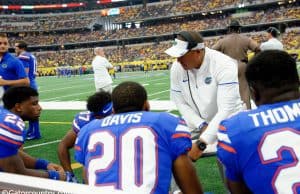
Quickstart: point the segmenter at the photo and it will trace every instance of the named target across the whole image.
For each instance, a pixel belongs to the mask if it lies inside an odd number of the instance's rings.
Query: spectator
[[[248,86],[245,78],[244,71],[245,73],[246,64],[248,61],[248,53],[247,55],[248,50],[250,50],[256,53],[260,51],[259,46],[255,41],[248,37],[240,34],[240,30],[241,26],[237,20],[232,20],[229,26],[228,27],[228,31],[229,35],[228,35],[224,38],[219,40],[212,48],[221,52],[237,60],[238,64],[238,70],[239,84],[240,94],[242,99],[247,106],[247,108],[250,108],[250,96]]]
[[[273,49],[279,50],[283,50],[283,45],[278,39],[280,33],[278,29],[274,27],[269,27],[266,31],[267,41],[263,43],[260,45],[260,49],[263,51],[264,50],[275,50]]]
[[[108,71],[113,68],[112,64],[105,58],[105,56],[103,48],[98,47],[94,49],[95,58],[93,60],[92,65],[94,73],[94,78],[96,91],[106,91],[111,93],[112,91],[112,84],[113,82],[111,76],[110,76]]]

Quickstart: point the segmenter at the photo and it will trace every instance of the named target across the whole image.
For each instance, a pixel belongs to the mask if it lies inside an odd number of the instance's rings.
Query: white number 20
[[[288,150],[291,154],[294,160],[291,164],[287,164],[280,167],[276,171],[272,180],[272,185],[275,192],[276,193],[293,194],[297,193],[297,187],[300,183],[300,161],[299,163],[300,155],[300,132],[290,128],[282,128],[284,129],[279,129],[275,131],[271,131],[266,133],[262,139],[260,143],[259,150],[260,157],[263,164],[268,164],[276,162],[283,160],[281,152],[284,150]]]
[[[99,131],[91,135],[88,144],[88,152],[94,152],[98,144],[102,145],[102,155],[94,158],[89,161],[88,170],[88,178],[89,184],[95,184],[96,186],[107,187],[113,190],[116,186],[116,183],[96,184],[97,173],[108,171],[112,164],[117,160],[119,161],[119,177],[120,189],[127,191],[135,191],[138,193],[151,193],[156,186],[157,178],[157,162],[158,158],[157,153],[157,139],[155,133],[153,133],[151,129],[146,127],[141,128],[130,128],[121,135],[120,135],[118,144],[117,144],[115,135],[108,131]],[[143,181],[147,179],[147,183]],[[136,157],[139,156],[140,160]]]

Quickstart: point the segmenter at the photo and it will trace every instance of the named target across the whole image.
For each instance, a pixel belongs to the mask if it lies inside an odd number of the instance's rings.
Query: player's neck
[[[5,53],[0,52],[0,61],[1,61]]]
[[[16,112],[15,108],[11,108],[13,109],[7,109],[12,113],[18,115],[17,110]]]
[[[262,98],[258,104],[270,104],[282,102],[286,101],[295,100],[300,98],[300,94],[298,90],[289,90],[291,91],[287,91],[280,93],[277,92],[279,91],[269,91],[262,93]]]

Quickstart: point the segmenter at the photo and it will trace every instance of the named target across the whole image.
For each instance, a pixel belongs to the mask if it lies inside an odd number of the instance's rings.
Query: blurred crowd
[[[120,63],[145,60],[157,60],[170,59],[164,52],[166,48],[170,47],[171,42],[162,42],[158,43],[135,45],[127,45],[123,47],[108,47],[105,49],[106,57],[113,63]],[[68,50],[39,52],[35,53],[38,61],[39,67],[46,67],[71,66],[79,66],[90,65],[92,60],[94,56],[92,47],[86,49]],[[300,42],[299,38],[300,32],[300,28],[289,29],[289,30],[281,36],[281,40],[286,50],[300,48]],[[260,43],[266,40],[264,31],[245,34]],[[205,42],[206,46],[211,47],[219,40],[222,36],[215,37],[205,38]]]
[[[173,0],[175,1],[166,2],[152,5],[145,7],[142,6],[128,7],[125,8],[125,14],[119,16],[116,20],[117,22],[132,20],[149,18],[165,16],[179,15],[183,14],[187,14],[195,12],[199,12],[215,10],[220,9],[236,7],[243,2],[244,5],[249,4],[258,4],[268,2],[268,0],[247,0],[249,1],[241,0],[200,0],[202,1],[196,0],[178,0],[180,1]]]
[[[0,31],[11,31],[16,33],[10,37],[11,46],[18,40],[24,40],[30,44],[35,46],[54,45],[61,45],[61,51],[46,51],[34,53],[38,59],[39,67],[78,67],[89,66],[94,56],[92,48],[85,48],[74,50],[64,50],[64,45],[68,43],[76,43],[118,39],[135,37],[152,36],[166,34],[172,34],[184,30],[193,30],[197,31],[226,28],[233,16],[215,10],[236,7],[241,4],[257,4],[275,0],[173,0],[171,1],[162,1],[158,3],[147,4],[147,6],[140,5],[136,6],[125,7],[125,13],[118,16],[114,16],[115,21],[123,21],[134,20],[192,13],[197,12],[209,11],[208,15],[198,19],[182,19],[181,21],[155,22],[146,26],[134,27],[118,29],[104,29],[92,31],[94,24],[101,19],[101,10],[55,14],[19,15],[0,15]],[[106,54],[108,59],[113,63],[123,63],[135,61],[163,60],[170,58],[163,51],[170,46],[171,42],[156,42],[151,44],[127,45],[106,48]],[[241,25],[247,25],[263,23],[268,23],[276,21],[282,21],[300,18],[300,7],[292,4],[286,4],[276,8],[270,8],[258,11],[249,11],[240,20]],[[286,49],[299,49],[300,45],[299,35],[300,31],[298,27],[289,30],[280,37]],[[263,42],[265,37],[263,32],[252,32],[246,35],[248,35],[259,43]],[[205,42],[208,47],[212,47],[218,39],[222,38],[222,36],[205,38]],[[68,31],[54,32],[53,29],[79,29],[75,31]]]
[[[56,14],[50,14],[24,15],[18,16],[20,15],[9,15],[11,16],[3,15],[0,16],[0,31],[11,32],[42,31],[50,31],[54,29],[67,29],[82,28],[87,27],[97,19],[97,16],[101,16],[99,12],[72,12],[74,13]]]
[[[94,11],[76,12],[61,14],[49,14],[23,15],[9,15],[0,14],[0,31],[20,32],[33,31],[50,31],[54,29],[60,29],[89,28],[101,17],[101,10]],[[265,0],[247,1],[241,0],[201,0],[203,1],[193,0],[177,1],[179,2],[173,1],[163,1],[159,3],[149,4],[146,6],[141,5],[126,7],[124,13],[114,17],[116,23],[117,22],[141,19],[184,14],[195,12],[208,11],[212,12],[217,9],[223,8],[235,7],[242,2],[248,4],[268,2]],[[300,13],[299,9],[287,9],[282,6],[280,9],[269,9],[266,11],[255,12],[255,17],[246,18],[245,24],[261,23],[273,21],[276,19],[282,20],[292,18],[299,18]],[[143,29],[138,34],[149,34],[147,29]],[[204,25],[211,21],[203,21]],[[228,18],[228,16],[221,15],[218,17],[224,17]],[[171,30],[165,29],[164,33]],[[211,24],[209,28],[217,28],[212,26]],[[219,12],[215,14],[221,14]],[[273,13],[270,16],[269,13]],[[160,27],[158,25],[156,29]],[[115,34],[112,31],[111,34]],[[132,32],[126,32],[129,34]]]
[[[32,45],[48,45],[57,44],[61,45],[71,43],[85,42],[107,40],[127,38],[133,37],[152,36],[156,35],[169,34],[180,31],[192,29],[198,31],[212,29],[225,28],[228,24],[232,18],[230,15],[219,14],[212,18],[209,18],[192,21],[184,21],[179,22],[163,24],[161,23],[156,25],[148,26],[144,26],[140,28],[132,28],[126,29],[112,30],[104,31],[106,30],[88,32],[84,31],[75,33],[71,33],[55,34],[56,33],[47,34],[39,32],[34,32],[20,33],[18,37],[10,37],[12,43],[20,39],[24,40]],[[281,7],[277,9],[271,9],[260,11],[254,12],[250,15],[244,18],[239,22],[243,25],[255,24],[262,23],[267,23],[275,21],[281,21],[291,19],[296,19],[300,18],[300,7],[295,7],[289,8]],[[75,25],[78,25],[82,22],[77,22],[79,23]],[[83,23],[86,20],[82,20]]]

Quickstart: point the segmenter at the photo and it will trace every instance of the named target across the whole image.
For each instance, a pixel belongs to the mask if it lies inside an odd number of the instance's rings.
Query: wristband
[[[60,176],[58,172],[54,170],[48,170],[47,173],[48,171],[48,175],[50,179],[59,180],[60,178]]]
[[[68,171],[65,172],[66,178],[66,182],[72,182],[72,178],[74,175],[74,174]]]
[[[47,167],[49,163],[50,162],[44,159],[37,159],[35,165],[35,169],[40,169],[47,170]]]
[[[66,173],[66,181],[68,182],[79,183],[78,179],[77,178],[73,172],[68,171],[64,172]]]

